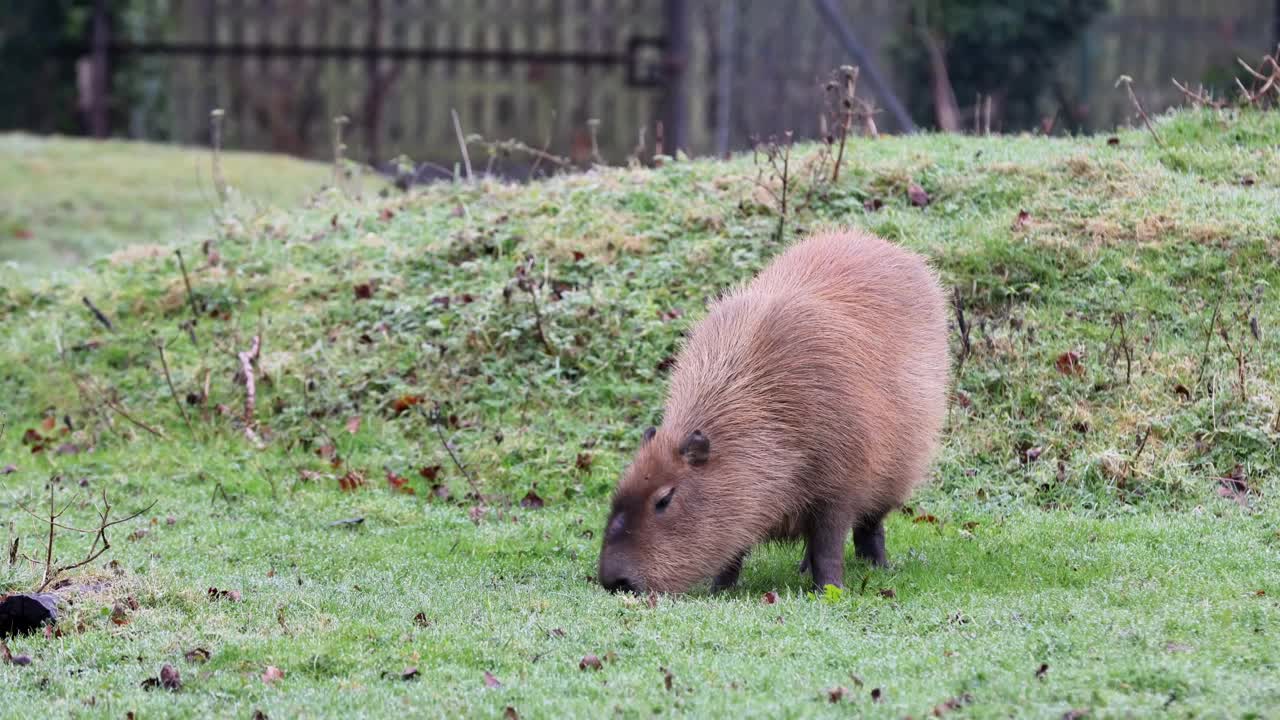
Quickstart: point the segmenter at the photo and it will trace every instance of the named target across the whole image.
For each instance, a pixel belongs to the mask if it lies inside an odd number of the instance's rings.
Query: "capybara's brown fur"
[[[715,302],[679,352],[660,428],[646,430],[635,458],[619,482],[604,535],[599,571],[600,583],[612,590],[682,592],[708,578],[719,588],[735,584],[744,557],[754,545],[769,539],[803,538],[806,548],[801,570],[809,570],[818,586],[842,583],[845,542],[852,530],[858,555],[878,565],[885,562],[882,516],[902,503],[925,478],[944,422],[949,368],[947,305],[937,277],[922,257],[869,234],[851,231],[818,235],[791,246],[752,281]]]

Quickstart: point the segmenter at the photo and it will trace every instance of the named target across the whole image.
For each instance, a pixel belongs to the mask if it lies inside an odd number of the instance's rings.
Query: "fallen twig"
[[[165,353],[165,346],[163,340],[156,338],[156,345],[161,359],[164,376],[174,402],[177,406],[189,432],[195,433],[193,427],[172,380]]]
[[[259,442],[255,429],[256,384],[253,365],[258,358],[261,345],[260,336],[255,334],[250,350],[238,353],[241,369],[245,379],[246,394],[244,406],[244,414],[245,434],[252,441]]]
[[[113,324],[103,312],[97,308],[87,296],[83,296],[82,300],[84,304],[91,312],[98,322],[104,326],[109,331],[114,332]]]
[[[469,183],[474,181],[473,173],[466,142],[461,126],[459,117],[456,109],[451,109],[452,120],[464,164],[467,180]]]
[[[441,411],[439,403],[434,401],[432,410],[429,416],[422,408],[421,405],[415,406],[420,414],[432,424],[439,439],[454,464],[467,481],[477,499],[482,499],[482,494],[478,483],[474,477],[464,466],[443,434]]]
[[[192,327],[199,320],[199,314],[192,287],[182,253],[180,249],[175,249],[175,253],[182,273],[188,301],[192,315]],[[194,329],[190,331],[194,342]]]
[[[1148,130],[1158,146],[1163,147],[1164,143],[1158,133],[1155,129],[1149,117],[1136,94],[1132,88],[1132,77],[1123,74],[1116,82],[1116,88],[1123,84],[1130,99],[1134,105]]]

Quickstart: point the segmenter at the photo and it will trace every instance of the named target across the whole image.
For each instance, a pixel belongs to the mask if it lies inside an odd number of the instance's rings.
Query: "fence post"
[[[664,0],[664,10],[667,45],[666,49],[665,72],[666,83],[664,105],[664,122],[665,152],[673,157],[679,148],[688,151],[687,116],[687,74],[689,58],[689,36],[688,3],[684,0]]]
[[[95,0],[92,28],[92,57],[91,88],[89,102],[89,121],[91,134],[97,138],[106,138],[109,133],[108,83],[109,79],[109,50],[110,32],[108,24],[107,0]]]

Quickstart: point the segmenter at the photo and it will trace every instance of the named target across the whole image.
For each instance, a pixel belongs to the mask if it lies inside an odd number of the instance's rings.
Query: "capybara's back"
[[[704,577],[715,577],[717,586],[731,585],[749,548],[767,538],[802,537],[807,542],[804,563],[819,585],[842,582],[844,542],[852,529],[858,554],[874,563],[885,563],[882,517],[904,500],[926,476],[945,417],[949,361],[945,297],[934,274],[920,256],[868,234],[854,231],[814,236],[789,248],[748,284],[719,300],[692,332],[676,361],[662,426],[649,434],[618,488],[601,556],[601,579],[607,586],[681,591]]]

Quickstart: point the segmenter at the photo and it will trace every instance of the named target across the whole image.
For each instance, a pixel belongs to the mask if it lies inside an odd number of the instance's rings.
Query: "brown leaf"
[[[960,696],[951,698],[937,705],[932,709],[931,714],[935,717],[941,717],[952,711],[972,703],[973,699],[969,692]]]
[[[873,197],[864,201],[863,206],[866,211],[871,212],[879,211],[883,206],[883,201],[877,197]]]
[[[197,647],[189,651],[184,654],[185,659],[189,662],[196,663],[202,663],[206,662],[210,659],[211,655],[209,651],[201,647]]]
[[[1062,715],[1062,720],[1081,720],[1089,716],[1090,710],[1085,708],[1080,708],[1078,709],[1073,709],[1069,710]]]
[[[562,638],[566,636],[565,630],[558,628],[554,628],[550,631],[550,635],[557,638]]]
[[[380,212],[379,216],[382,221],[388,221],[392,219],[395,215],[394,211],[389,208],[383,208]]]
[[[1043,680],[1047,673],[1049,666],[1047,663],[1042,663],[1038,668],[1035,673],[1035,678]]]
[[[1030,221],[1030,213],[1025,210],[1020,210],[1012,226],[1014,230],[1018,230],[1027,226]]]
[[[475,505],[469,511],[469,517],[474,524],[479,525],[481,520],[487,512],[488,508],[482,505]]]
[[[969,521],[962,525],[963,529],[971,532],[981,524],[977,521]]]
[[[448,500],[451,494],[449,488],[443,484],[438,483],[431,486],[431,495],[436,498],[442,500]]]
[[[870,694],[873,702],[879,703],[882,699],[882,693],[881,688],[877,687],[872,689]]]
[[[1107,140],[1107,146],[1118,146],[1120,143],[1120,139],[1116,136],[1110,136]]]
[[[342,477],[338,481],[340,489],[345,492],[349,492],[366,485],[366,480],[364,476],[361,472],[354,470],[350,470]]]
[[[12,654],[10,649],[2,638],[0,641],[0,660],[6,664],[22,666],[26,666],[31,664],[31,658],[25,654],[21,654],[16,656]]]
[[[519,720],[520,716],[514,707],[510,706],[506,706],[504,710],[503,716],[504,720]]]
[[[883,588],[879,590],[879,595],[884,598],[888,599],[892,599],[896,598],[896,591],[892,588]]]
[[[1182,401],[1187,402],[1192,401],[1191,393],[1187,387],[1180,383],[1175,385],[1173,389],[1175,393]]]
[[[434,465],[432,466],[426,466],[419,469],[419,474],[425,479],[432,482],[436,480],[441,470],[441,465]]]
[[[48,416],[44,418],[41,424],[42,428],[47,432],[52,431],[56,424],[56,418],[53,416]]]
[[[575,465],[577,470],[585,473],[590,472],[593,461],[592,453],[584,452],[578,454],[576,458]]]
[[[931,514],[924,513],[913,517],[913,523],[919,523],[938,524],[938,519]]]
[[[400,678],[405,681],[413,680],[418,678],[420,674],[417,667],[410,667],[400,673]]]
[[[847,692],[845,688],[837,685],[836,687],[830,688],[826,691],[829,703],[835,704],[840,702],[843,699]]]
[[[420,627],[429,627],[433,623],[428,618],[424,612],[418,612],[413,619],[414,624]]]
[[[408,485],[408,479],[390,470],[386,470],[386,477],[388,484],[393,491],[411,495],[415,494],[415,490],[412,486]]]
[[[262,681],[266,684],[272,684],[283,679],[285,675],[284,671],[275,666],[268,665],[262,675]]]
[[[167,663],[162,666],[159,677],[160,683],[163,688],[171,692],[175,692],[181,689],[182,683],[179,671]]]
[[[665,690],[670,691],[672,690],[673,680],[673,676],[671,672],[664,667],[659,667],[664,676],[664,686]]]
[[[370,283],[362,283],[354,285],[354,295],[357,300],[363,300],[370,299],[373,294],[373,289]]]
[[[920,185],[912,183],[908,189],[908,197],[912,205],[922,208],[927,206],[931,203],[931,199],[928,194]]]
[[[1185,653],[1190,652],[1194,649],[1191,646],[1174,642],[1167,642],[1164,647],[1167,652],[1174,653]]]
[[[1064,375],[1070,375],[1081,376],[1085,373],[1081,353],[1074,351],[1067,351],[1058,356],[1055,362],[1055,366],[1058,372]]]
[[[403,414],[415,406],[419,405],[424,401],[424,397],[420,395],[415,395],[407,394],[399,397],[392,403],[392,409],[395,415],[398,416]]]
[[[658,362],[654,369],[660,373],[665,373],[670,371],[676,365],[676,358],[672,355],[668,355]]]
[[[764,604],[768,604],[770,605],[778,603],[778,594],[774,591],[769,591],[763,594],[762,600]]]
[[[112,623],[121,626],[128,624],[130,620],[128,612],[128,606],[120,601],[118,601],[113,604],[110,615],[110,619]]]
[[[520,500],[520,506],[528,509],[539,509],[545,506],[545,502],[536,492],[536,487],[529,490],[527,494]]]
[[[582,658],[579,664],[579,668],[584,671],[589,668],[593,670],[598,670],[602,669],[602,663],[599,657],[593,654],[588,654]]]
[[[348,419],[345,424],[346,431],[351,434],[357,434],[360,428],[362,419],[361,415],[355,415]]]
[[[1030,463],[1034,462],[1040,458],[1044,451],[1044,447],[1036,446],[1026,450],[1024,454],[1025,462]]]
[[[485,686],[490,689],[496,689],[502,687],[502,683],[491,673],[488,671],[484,671],[483,678]]]
[[[241,599],[241,595],[238,591],[232,590],[221,590],[215,587],[210,587],[207,591],[208,598],[213,601],[220,600],[227,600],[231,602],[239,602]]]

